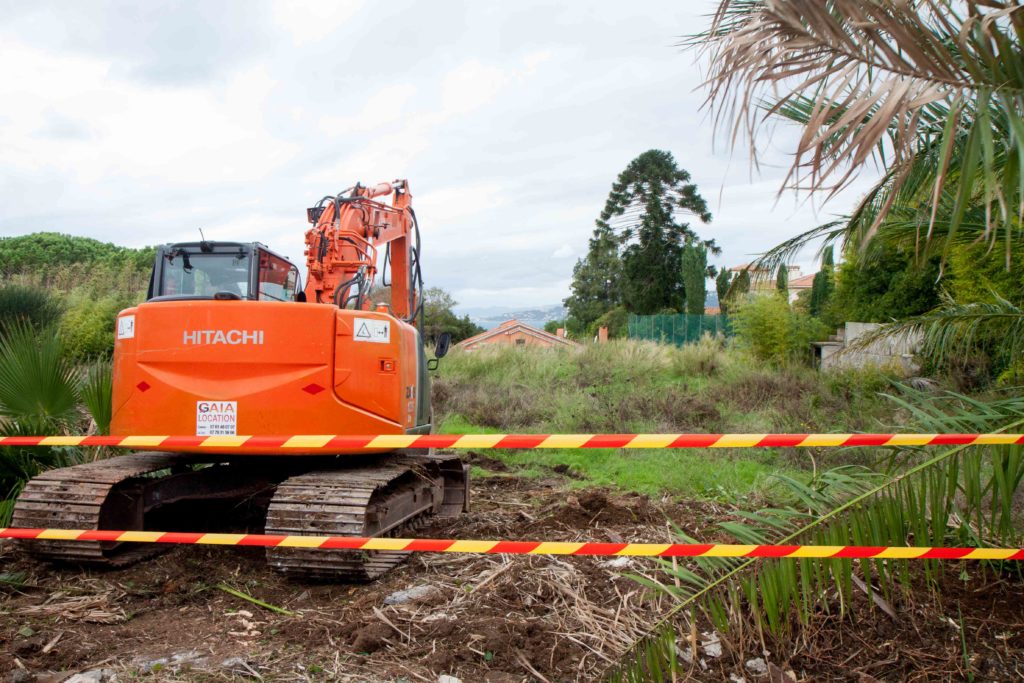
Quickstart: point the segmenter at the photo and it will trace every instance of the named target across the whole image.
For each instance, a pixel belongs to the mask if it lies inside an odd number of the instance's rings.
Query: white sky
[[[780,130],[758,175],[752,175],[743,149],[731,155],[721,140],[714,146],[693,55],[675,48],[680,36],[705,28],[711,1],[683,2],[278,2],[32,2],[0,1],[0,237],[49,229],[134,246],[196,239],[201,227],[208,239],[262,241],[301,264],[306,206],[349,185],[408,177],[422,228],[426,284],[446,288],[465,307],[515,308],[558,303],[567,295],[572,266],[582,254],[611,184],[630,160],[650,147],[671,150],[711,205],[714,221],[696,230],[724,247],[719,265],[734,265],[851,207],[870,177],[819,210],[788,195],[775,201],[793,137]],[[813,270],[813,251],[802,257],[805,273]]]

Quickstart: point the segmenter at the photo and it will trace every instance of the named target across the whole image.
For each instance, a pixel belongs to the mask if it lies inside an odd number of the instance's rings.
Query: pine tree
[[[570,295],[564,302],[570,317],[580,328],[585,329],[602,315],[620,304],[621,261],[619,255],[619,241],[609,226],[599,224],[590,240],[587,256],[578,261],[574,268]]]
[[[788,301],[788,267],[784,264],[780,264],[777,275],[776,286],[777,293]]]
[[[700,315],[704,313],[706,293],[706,279],[708,275],[707,248],[702,244],[688,242],[683,247],[681,252],[682,278],[685,296],[685,313]]]
[[[659,150],[650,150],[635,158],[618,177],[612,188],[597,224],[597,230],[610,230],[618,237],[621,247],[622,277],[620,295],[628,311],[639,314],[651,314],[663,309],[676,307],[685,297],[681,271],[681,254],[683,242],[698,241],[714,254],[721,252],[713,240],[701,241],[687,223],[678,221],[678,214],[690,213],[706,224],[712,219],[706,203],[690,180],[689,173],[678,167],[671,153]]]

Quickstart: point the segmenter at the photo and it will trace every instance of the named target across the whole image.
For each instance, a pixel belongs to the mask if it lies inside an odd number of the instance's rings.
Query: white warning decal
[[[125,339],[134,338],[135,334],[135,315],[126,315],[118,318],[117,321],[117,339]]]
[[[390,343],[390,321],[382,320],[356,318],[354,321],[354,327],[355,331],[354,336],[355,341],[363,342]]]
[[[196,411],[196,436],[237,435],[238,410],[236,401],[198,401]]]

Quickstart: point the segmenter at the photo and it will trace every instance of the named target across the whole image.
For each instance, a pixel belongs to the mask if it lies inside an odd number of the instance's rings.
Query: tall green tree
[[[922,314],[939,305],[942,270],[939,257],[934,256],[919,264],[912,252],[879,242],[865,253],[855,249],[847,250],[843,262],[834,270],[835,290],[829,307],[835,320],[882,323]]]
[[[706,281],[708,276],[707,247],[702,244],[689,242],[683,246],[681,254],[682,274],[682,281],[685,297],[685,313],[699,315],[704,313],[706,294]]]
[[[727,298],[729,293],[731,282],[731,272],[726,268],[722,268],[719,272],[715,281],[716,291],[720,309],[722,313],[727,313]]]
[[[751,284],[751,278],[748,270],[744,269],[735,277],[729,290],[728,297],[732,300],[737,300],[746,294],[750,292]]]
[[[606,312],[620,305],[631,313],[650,314],[665,309],[678,307],[685,298],[685,288],[682,281],[681,258],[683,245],[688,242],[700,243],[713,254],[721,253],[713,240],[701,240],[685,218],[692,215],[705,224],[711,220],[711,214],[687,171],[679,168],[672,154],[662,150],[649,150],[631,161],[614,182],[591,238],[587,256],[579,261],[574,269],[571,295],[565,302],[571,317],[587,326]]]
[[[423,331],[424,339],[428,342],[434,342],[442,332],[450,332],[454,343],[483,332],[483,328],[472,322],[468,315],[460,317],[455,314],[453,310],[457,303],[450,293],[438,287],[433,287],[425,290],[423,298]]]
[[[637,314],[652,314],[663,309],[676,307],[685,297],[681,274],[682,245],[687,241],[699,241],[699,236],[681,218],[686,215],[694,216],[703,223],[708,223],[712,218],[705,201],[687,171],[679,168],[672,154],[662,150],[649,150],[630,162],[614,183],[597,224],[599,228],[606,226],[614,230],[624,246],[622,253],[622,298],[627,310]],[[714,254],[721,252],[712,239],[701,242]]]
[[[788,267],[785,263],[779,265],[776,281],[776,290],[779,295],[788,300]]]
[[[620,241],[610,226],[598,224],[590,240],[587,255],[575,264],[571,286],[571,295],[564,301],[574,328],[585,329],[605,313],[621,303],[620,292],[622,265],[619,253]]]
[[[812,316],[822,318],[834,290],[834,259],[833,248],[830,244],[824,251],[820,270],[813,279],[809,304],[809,311]]]

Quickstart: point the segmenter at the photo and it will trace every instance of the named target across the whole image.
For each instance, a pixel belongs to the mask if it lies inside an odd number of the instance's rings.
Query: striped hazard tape
[[[204,533],[141,531],[0,528],[0,538],[42,540],[131,542],[180,544],[400,551],[446,553],[671,557],[700,557],[901,559],[1024,560],[1024,548],[979,548],[776,545],[618,543],[485,540],[370,538],[359,537]]]
[[[233,449],[253,449],[261,452],[318,451],[435,448],[509,449],[638,448],[653,449],[674,448],[834,447],[958,445],[993,445],[1024,444],[1024,434],[945,434],[536,434],[392,435],[187,436],[18,436],[0,437],[0,446],[101,446],[131,448],[155,448],[167,450],[188,448]]]

